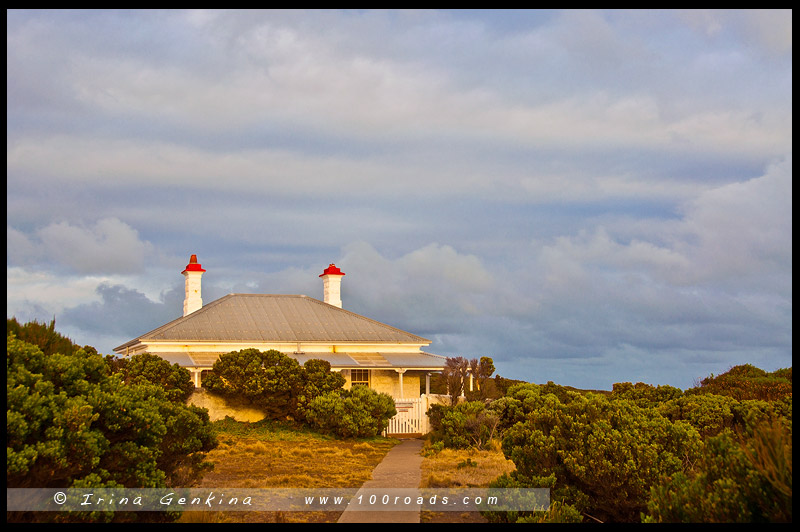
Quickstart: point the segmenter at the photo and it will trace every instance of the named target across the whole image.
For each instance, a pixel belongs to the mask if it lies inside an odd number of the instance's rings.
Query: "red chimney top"
[[[343,276],[346,274],[343,272],[337,267],[332,263],[331,263],[328,268],[323,271],[323,273],[318,277],[322,277],[325,275],[339,275]]]
[[[189,271],[195,271],[204,272],[207,270],[202,269],[201,265],[197,262],[197,258],[196,254],[192,254],[190,258],[189,264],[187,265],[185,269],[182,273]]]

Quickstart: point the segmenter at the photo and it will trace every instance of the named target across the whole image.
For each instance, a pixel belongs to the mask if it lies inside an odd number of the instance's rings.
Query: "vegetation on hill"
[[[464,381],[464,367],[477,376],[473,391],[464,390],[467,400],[452,406],[434,406],[429,412],[432,428],[430,454],[448,448],[483,456],[499,450],[514,465],[490,484],[495,487],[549,487],[552,505],[547,512],[483,512],[490,522],[792,522],[792,369],[767,372],[748,364],[703,379],[686,391],[673,387],[617,382],[611,392],[584,391],[551,383],[537,385],[495,376],[491,358],[474,360],[453,362],[449,376]],[[343,391],[344,380],[323,361],[308,361],[304,366],[276,351],[245,350],[224,355],[204,383],[210,390],[259,404],[272,418],[257,424],[210,423],[206,410],[184,405],[194,386],[187,370],[149,354],[122,359],[100,356],[92,346],[80,347],[55,331],[55,322],[22,324],[7,319],[7,487],[171,487],[199,485],[212,464],[207,459],[217,445],[217,432],[227,435],[223,457],[236,457],[247,476],[249,460],[259,457],[272,464],[286,452],[313,467],[317,461],[303,460],[330,447],[331,456],[378,460],[388,447],[355,441],[339,449],[339,443],[320,444],[327,436],[303,432],[303,422],[319,431],[351,439],[378,435],[395,411],[392,399],[362,386]],[[151,521],[176,519],[180,513],[101,512],[64,515],[29,512],[7,516],[9,521]],[[303,484],[316,476],[308,474],[270,478],[269,482]],[[240,452],[229,447],[239,435],[250,442]],[[457,470],[478,467],[472,459],[458,461]],[[295,442],[308,440],[310,449],[299,454]],[[282,441],[268,449],[263,438]],[[433,384],[446,386],[447,375]],[[441,482],[443,472],[428,479]],[[452,380],[450,390],[463,391]],[[285,431],[286,418],[295,420]]]
[[[653,386],[642,383],[617,383],[610,392],[583,391],[550,383],[543,385],[525,383],[509,386],[504,396],[492,401],[466,401],[454,407],[436,405],[430,411],[432,449],[484,449],[492,447],[491,438],[499,438],[505,456],[516,464],[516,470],[495,480],[494,487],[550,487],[552,503],[550,512],[484,513],[490,521],[501,522],[641,522],[791,522],[791,450],[792,416],[791,367],[770,373],[746,364],[700,381],[697,386],[685,391],[669,386]]]

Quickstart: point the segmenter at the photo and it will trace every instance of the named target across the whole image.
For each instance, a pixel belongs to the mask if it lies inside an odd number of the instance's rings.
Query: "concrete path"
[[[392,448],[372,472],[372,480],[366,481],[354,498],[355,500],[362,494],[362,501],[366,502],[371,495],[376,495],[379,499],[386,495],[393,499],[403,489],[417,489],[421,481],[421,471],[422,457],[420,453],[424,442],[420,439],[404,440]],[[398,510],[365,511],[356,509],[352,506],[344,511],[337,522],[342,523],[420,523],[420,517],[419,506],[401,504]]]

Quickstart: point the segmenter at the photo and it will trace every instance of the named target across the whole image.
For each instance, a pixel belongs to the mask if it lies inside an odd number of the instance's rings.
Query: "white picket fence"
[[[395,399],[395,405],[397,410],[397,414],[389,420],[389,424],[384,435],[397,435],[401,434],[408,435],[416,434],[423,435],[430,432],[430,424],[426,413],[430,405],[443,402],[442,398],[448,396],[427,395],[423,395],[419,398]]]

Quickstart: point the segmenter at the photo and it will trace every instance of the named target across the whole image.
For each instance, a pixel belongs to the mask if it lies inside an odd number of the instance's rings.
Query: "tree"
[[[477,370],[478,387],[481,392],[481,398],[485,399],[485,398],[489,397],[488,392],[488,384],[492,375],[494,374],[496,368],[495,368],[492,357],[484,357],[486,356],[480,358]]]
[[[329,363],[321,360],[310,360],[302,367],[297,361],[276,350],[261,351],[252,348],[219,355],[219,360],[213,365],[213,372],[204,380],[204,384],[210,391],[229,396],[244,398],[263,410],[272,419],[284,419],[289,418],[300,421],[305,418],[305,408],[313,398],[342,387],[346,381],[340,374],[331,372]]]
[[[7,487],[160,487],[188,485],[197,480],[210,465],[204,461],[206,453],[216,446],[207,411],[172,401],[161,386],[148,383],[125,384],[121,373],[111,373],[102,356],[79,348],[69,355],[56,352],[46,356],[38,346],[16,339],[13,334],[7,336]]]
[[[469,363],[464,357],[448,357],[445,362],[445,366],[442,372],[447,384],[448,393],[451,398],[451,405],[456,405],[465,387],[465,382],[469,373]]]
[[[46,356],[56,353],[60,353],[65,355],[69,355],[81,348],[68,338],[59,333],[55,329],[55,318],[48,324],[41,323],[35,320],[21,325],[14,317],[7,319],[7,335],[12,334],[20,340],[30,343],[39,347]],[[85,345],[84,350],[88,352],[95,349]]]
[[[310,401],[306,409],[306,418],[310,424],[323,431],[332,433],[345,438],[377,436],[388,427],[388,421],[398,413],[393,399],[389,394],[377,392],[365,386],[355,386],[349,390],[340,390],[330,391],[316,397]]]
[[[127,359],[123,359],[124,363],[119,366],[125,384],[153,384],[161,386],[169,397],[174,401],[185,402],[194,391],[194,385],[191,375],[187,369],[176,364],[172,364],[156,355],[146,353],[131,356]]]
[[[478,394],[471,394],[485,400],[491,396],[488,384],[495,369],[492,358],[488,357],[481,357],[480,359],[474,358],[469,360],[469,372],[475,380]]]

